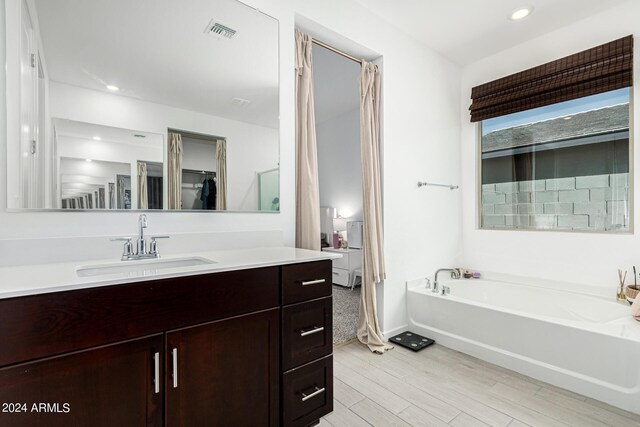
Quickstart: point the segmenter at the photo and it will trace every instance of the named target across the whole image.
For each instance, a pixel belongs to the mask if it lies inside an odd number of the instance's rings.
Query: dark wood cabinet
[[[0,426],[116,426],[120,427],[227,426],[294,426],[310,424],[332,410],[332,369],[331,260],[206,274],[4,299],[0,299],[0,404],[15,405],[0,409]]]
[[[41,426],[45,427],[90,426],[94,427],[131,426],[150,426],[159,427],[163,425],[162,409],[163,403],[162,384],[155,381],[162,381],[162,369],[163,339],[161,334],[152,337],[139,339],[17,365],[0,369],[0,422],[0,426],[25,427]]]
[[[321,359],[286,372],[283,377],[283,424],[287,426],[298,427],[306,426],[333,410],[333,365],[331,355]]]
[[[332,292],[332,264],[330,260],[305,263],[282,266],[282,303],[285,305],[306,301],[317,298],[331,296]]]
[[[279,407],[278,402],[280,375],[278,354],[279,340],[279,309],[266,311],[167,333],[166,402],[166,417],[168,426],[274,426],[279,425]]]
[[[282,266],[282,287],[283,297],[282,320],[282,363],[283,367],[282,386],[282,422],[284,426],[303,427],[310,425],[333,410],[333,360],[331,355],[333,347],[332,320],[332,292],[331,281],[332,265],[331,261]]]
[[[282,313],[283,348],[282,355],[283,369],[288,370],[332,353],[332,298],[323,298],[284,307]]]

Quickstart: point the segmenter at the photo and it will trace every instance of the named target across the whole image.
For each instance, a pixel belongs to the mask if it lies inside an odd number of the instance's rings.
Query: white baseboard
[[[388,340],[389,338],[407,330],[408,330],[408,324],[405,324],[393,329],[392,329],[388,331],[383,331],[384,338]]]

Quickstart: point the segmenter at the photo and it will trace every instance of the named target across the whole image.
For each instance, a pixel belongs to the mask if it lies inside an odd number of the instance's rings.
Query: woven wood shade
[[[508,76],[473,88],[471,96],[472,102],[470,109],[472,122],[479,121],[587,96],[631,86],[633,82],[633,36],[626,37]]]

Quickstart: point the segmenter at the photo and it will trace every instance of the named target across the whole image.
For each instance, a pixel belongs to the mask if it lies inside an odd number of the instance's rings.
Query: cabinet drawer
[[[335,268],[339,268],[348,270],[349,268],[349,258],[350,254],[348,253],[342,253],[342,258],[334,259],[332,261],[334,269]]]
[[[332,355],[300,367],[284,374],[283,379],[283,426],[305,426],[327,414],[333,410],[333,370]]]
[[[283,369],[287,370],[331,353],[332,349],[332,297],[326,298],[284,307],[282,313],[283,320],[282,341],[283,345],[282,352]]]
[[[332,271],[332,283],[343,286],[349,286],[349,279],[350,275],[348,270],[339,269],[335,267]]]
[[[291,304],[332,295],[331,294],[332,290],[331,285],[332,267],[331,260],[325,260],[299,264],[287,265],[282,267],[282,294],[283,304]]]

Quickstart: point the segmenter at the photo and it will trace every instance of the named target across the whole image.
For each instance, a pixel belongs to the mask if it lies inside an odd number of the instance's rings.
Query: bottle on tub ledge
[[[467,279],[473,278],[476,279],[480,279],[481,275],[479,272],[475,272],[470,270],[464,269],[462,269],[462,277],[466,278]]]

